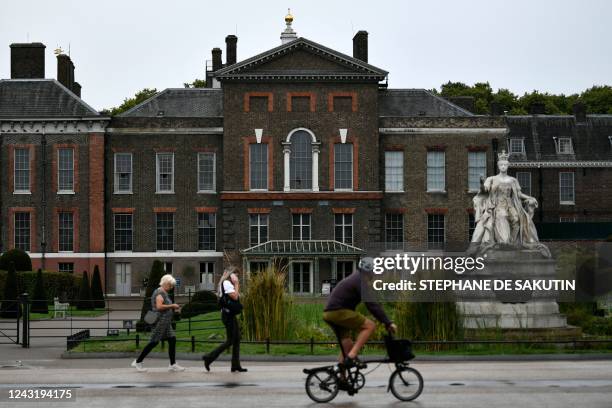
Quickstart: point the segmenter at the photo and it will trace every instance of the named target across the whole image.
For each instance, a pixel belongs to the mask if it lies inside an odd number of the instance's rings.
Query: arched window
[[[310,134],[305,131],[301,130],[294,133],[291,138],[290,169],[290,188],[298,190],[312,189],[312,139]]]

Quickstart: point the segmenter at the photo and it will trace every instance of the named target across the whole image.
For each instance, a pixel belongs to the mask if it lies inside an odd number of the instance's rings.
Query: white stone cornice
[[[612,168],[612,161],[525,161],[523,162],[510,162],[508,167],[517,168]]]
[[[407,127],[405,128],[379,128],[379,132],[383,134],[454,134],[477,134],[505,135],[509,132],[507,128],[423,128]]]
[[[63,134],[68,133],[72,134],[77,133],[104,133],[108,122],[108,118],[66,118],[56,119],[42,118],[40,119],[0,119],[0,133],[5,134]]]

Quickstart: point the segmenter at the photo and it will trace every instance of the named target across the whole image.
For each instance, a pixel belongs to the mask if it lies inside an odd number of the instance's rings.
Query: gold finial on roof
[[[285,17],[285,22],[288,23],[292,23],[294,18],[291,13],[290,8],[288,8],[288,13]]]

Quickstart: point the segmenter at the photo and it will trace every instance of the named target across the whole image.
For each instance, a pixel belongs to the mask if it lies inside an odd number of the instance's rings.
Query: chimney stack
[[[57,80],[63,85],[70,90],[73,91],[74,81],[74,65],[69,56],[65,54],[57,54]]]
[[[587,114],[586,110],[586,106],[584,103],[580,102],[576,102],[573,106],[573,112],[577,123],[582,123],[586,122],[587,119],[586,114]]]
[[[357,32],[353,38],[353,57],[367,63],[368,61],[368,32],[362,30]]]
[[[214,72],[222,68],[222,50],[217,47],[212,49],[212,61],[213,66],[212,68],[213,72]]]
[[[72,90],[74,94],[80,98],[81,96],[81,85],[77,82],[75,81],[73,84],[73,86]]]
[[[234,35],[228,35],[225,40],[226,44],[226,64],[227,66],[235,64],[237,61],[237,44],[238,38]]]
[[[529,114],[533,115],[540,114],[545,114],[545,104],[541,102],[533,102],[533,103],[529,105]]]
[[[45,45],[41,43],[14,43],[10,45],[11,51],[11,79],[26,79],[45,78]]]

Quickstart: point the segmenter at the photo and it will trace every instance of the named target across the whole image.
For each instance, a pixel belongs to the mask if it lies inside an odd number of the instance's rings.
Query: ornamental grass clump
[[[269,267],[251,275],[246,286],[246,290],[241,299],[244,308],[242,313],[244,338],[248,340],[263,340],[270,339],[275,340],[286,339],[288,331],[288,313],[290,305],[290,300],[286,292],[286,267],[282,267],[277,263],[272,263]]]

